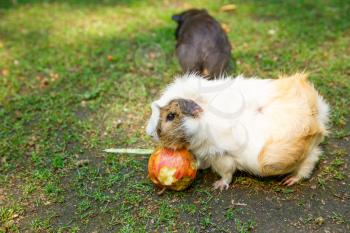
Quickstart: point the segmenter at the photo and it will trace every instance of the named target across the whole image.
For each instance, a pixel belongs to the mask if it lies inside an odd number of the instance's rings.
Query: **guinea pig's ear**
[[[151,116],[148,122],[146,129],[147,134],[153,137],[157,136],[156,135],[156,127],[157,127],[160,115],[160,108],[157,102],[158,101],[156,101],[152,103],[151,106],[152,111]]]
[[[178,99],[177,101],[179,104],[180,109],[184,115],[190,116],[195,118],[199,117],[201,112],[203,112],[203,110],[195,101],[188,99]]]

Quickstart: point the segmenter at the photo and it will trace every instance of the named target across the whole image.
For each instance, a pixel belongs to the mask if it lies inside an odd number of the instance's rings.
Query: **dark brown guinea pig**
[[[183,121],[185,117],[197,118],[203,110],[198,104],[191,100],[187,99],[174,99],[167,105],[161,108],[160,109],[160,116],[156,130],[159,140],[162,146],[168,147],[174,149],[180,149],[188,146],[188,140],[184,132],[183,125]]]
[[[231,45],[226,34],[219,23],[214,18],[210,16],[206,10],[191,9],[172,16],[172,19],[178,23],[175,35],[177,40],[176,53],[180,64],[184,72],[198,72],[202,75],[206,76],[209,79],[220,77],[228,69],[231,58]]]

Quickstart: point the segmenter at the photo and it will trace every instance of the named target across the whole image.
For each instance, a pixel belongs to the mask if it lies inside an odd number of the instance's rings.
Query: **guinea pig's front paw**
[[[219,189],[221,190],[219,191],[226,190],[229,188],[229,185],[225,180],[221,179],[219,180],[215,182],[214,181],[213,188],[216,189],[214,190]]]
[[[206,161],[197,159],[196,163],[197,169],[201,169],[202,170],[206,169],[210,167],[210,164],[207,162]]]

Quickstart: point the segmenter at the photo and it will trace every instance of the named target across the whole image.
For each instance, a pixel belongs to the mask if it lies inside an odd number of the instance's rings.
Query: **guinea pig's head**
[[[180,149],[188,146],[188,135],[184,124],[186,120],[187,121],[199,118],[202,111],[203,111],[201,107],[194,101],[189,99],[174,99],[166,105],[162,107],[152,105],[152,115],[147,127],[147,133],[153,137],[157,141],[159,140],[162,146],[167,147],[174,149]]]

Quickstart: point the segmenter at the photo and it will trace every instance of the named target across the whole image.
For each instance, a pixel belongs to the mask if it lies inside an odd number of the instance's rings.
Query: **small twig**
[[[342,200],[345,200],[343,197],[335,193],[333,193],[333,197],[334,196]]]
[[[123,148],[109,148],[111,149],[106,149],[102,151],[109,153],[124,154],[133,154],[148,155],[150,154],[155,150],[151,149],[145,149]]]
[[[158,192],[157,191],[157,195],[159,195],[159,196],[163,194],[166,189],[166,187],[163,188],[163,189]]]
[[[247,204],[243,203],[238,203],[240,202],[235,203],[233,199],[231,202],[232,205],[237,206],[247,206]]]

